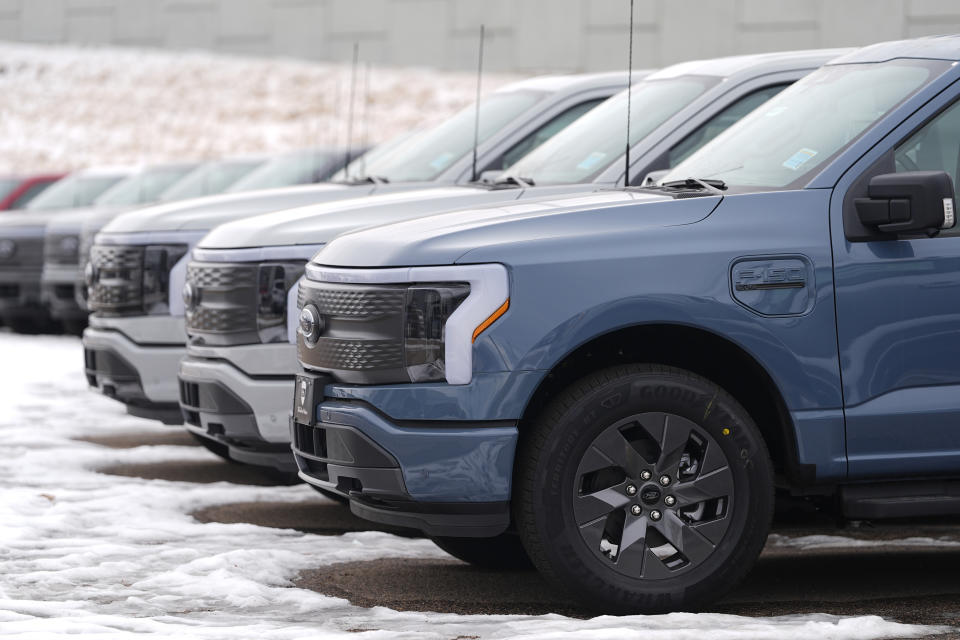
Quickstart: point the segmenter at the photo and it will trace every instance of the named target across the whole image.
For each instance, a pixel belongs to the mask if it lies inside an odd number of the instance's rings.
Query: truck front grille
[[[79,275],[80,279],[77,283],[76,292],[76,300],[79,306],[84,310],[89,310],[87,303],[88,297],[88,293],[86,281],[86,275],[87,266],[90,262],[90,254],[93,244],[94,233],[90,231],[84,231],[80,237],[78,251],[78,261]]]
[[[44,241],[43,228],[36,228],[37,236],[25,237],[17,237],[5,238],[0,235],[0,268],[13,267],[41,268],[43,264]]]
[[[303,280],[298,291],[299,309],[309,304],[316,307],[323,322],[323,329],[315,344],[309,345],[298,334],[298,355],[302,364],[308,368],[328,372],[343,383],[380,384],[411,381],[405,370],[404,347],[404,322],[407,285],[378,285],[340,284]]]
[[[100,245],[95,243],[90,251],[90,260],[93,271],[93,278],[88,287],[88,306],[91,311],[103,315],[123,315],[142,312],[143,302],[142,288],[144,247],[138,246]]]
[[[45,236],[44,247],[44,262],[57,265],[77,265],[79,261],[79,236],[75,233],[61,234],[53,233],[49,233]]]
[[[188,292],[185,296],[185,317],[187,334],[192,342],[215,345],[251,344],[259,342],[257,315],[258,283],[258,265],[247,263],[215,263],[191,262],[187,269]]]

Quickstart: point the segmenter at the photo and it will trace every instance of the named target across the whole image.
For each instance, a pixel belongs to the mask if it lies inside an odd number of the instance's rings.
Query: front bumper
[[[167,344],[138,344],[118,329],[100,326],[90,326],[83,332],[83,342],[85,357],[85,371],[89,386],[100,389],[103,394],[125,404],[128,414],[161,421],[167,424],[180,424],[182,420],[178,400],[177,371],[180,359],[186,354],[183,345]]]
[[[297,467],[290,450],[289,416],[294,383],[294,375],[260,378],[251,376],[229,362],[187,355],[180,363],[179,374],[180,405],[185,425],[191,432],[228,446],[230,458],[245,463],[275,468],[281,471],[295,473]]]
[[[55,265],[45,264],[42,274],[41,293],[41,301],[50,311],[51,317],[61,320],[80,320],[86,318],[87,312],[80,307],[77,302],[77,283],[80,278],[78,265]]]
[[[326,400],[319,405],[317,419],[308,424],[291,421],[294,456],[302,479],[314,485],[350,498],[352,511],[358,516],[378,522],[420,529],[429,535],[463,537],[489,537],[504,532],[510,524],[509,509],[513,460],[517,437],[516,423],[479,426],[451,421],[436,423],[395,424],[374,408],[362,403]]]

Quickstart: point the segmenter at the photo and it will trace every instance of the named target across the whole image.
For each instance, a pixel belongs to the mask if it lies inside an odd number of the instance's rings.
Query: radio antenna
[[[366,177],[366,151],[369,141],[369,96],[370,84],[369,80],[371,65],[369,61],[365,63],[364,82],[363,109],[361,119],[363,130],[361,142],[361,146],[363,150],[360,159],[360,165],[361,177]]]
[[[327,123],[330,143],[332,147],[339,145],[340,141],[341,129],[338,125],[341,116],[342,106],[340,102],[341,92],[341,80],[338,73],[334,83],[331,105],[331,116]]]
[[[483,67],[485,26],[481,23],[480,30],[477,79],[476,90],[474,140],[472,156],[472,161],[471,182],[478,181],[477,168],[477,156],[479,140],[480,107],[481,89]]]
[[[632,84],[633,45],[634,33],[634,0],[630,0],[630,8],[628,48],[628,76],[627,99],[626,133],[625,156],[625,166],[624,187],[629,187],[630,157],[630,130],[631,118]]]
[[[353,51],[349,98],[347,136],[346,141],[345,164],[345,179],[349,182],[349,165],[351,160],[354,114],[354,108],[359,48],[359,42],[354,42],[353,47]]]

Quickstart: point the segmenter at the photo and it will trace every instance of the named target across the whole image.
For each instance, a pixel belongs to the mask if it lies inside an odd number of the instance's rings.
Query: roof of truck
[[[801,50],[770,53],[733,56],[684,62],[669,66],[648,76],[648,80],[677,77],[684,75],[705,75],[721,77],[728,77],[748,71],[751,75],[759,75],[801,68],[818,67],[835,58],[853,52],[851,48]]]
[[[551,92],[575,92],[600,87],[615,85],[624,85],[627,81],[628,71],[613,71],[606,72],[583,74],[537,76],[507,84],[498,88],[497,92],[532,90]],[[633,70],[633,80],[637,81],[654,72],[649,69]]]
[[[860,48],[834,61],[833,64],[881,62],[897,58],[920,58],[925,59],[960,60],[960,34],[923,37],[904,40],[883,42]]]

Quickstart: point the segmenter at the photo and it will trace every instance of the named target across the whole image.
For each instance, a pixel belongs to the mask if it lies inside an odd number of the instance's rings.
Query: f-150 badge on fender
[[[733,298],[742,305],[756,313],[767,316],[801,315],[808,312],[812,308],[814,300],[813,271],[809,261],[803,255],[765,258],[744,258],[734,263],[731,269],[731,285]]]

